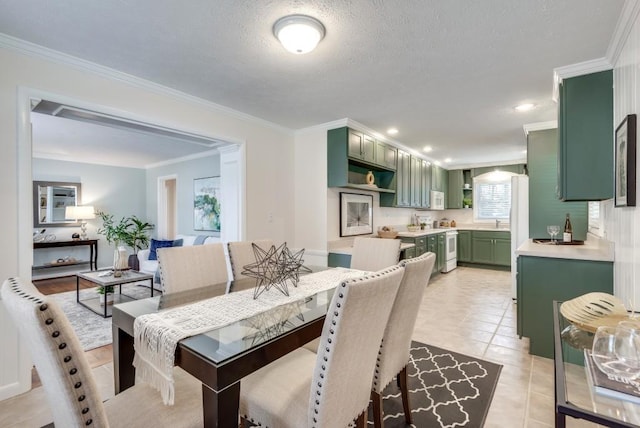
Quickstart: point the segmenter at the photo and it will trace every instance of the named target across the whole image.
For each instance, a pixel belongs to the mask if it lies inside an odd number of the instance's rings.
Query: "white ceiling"
[[[556,119],[556,104],[551,100],[553,69],[605,56],[623,5],[624,0],[351,0],[268,0],[191,0],[184,2],[157,0],[82,2],[71,0],[0,0],[0,32],[149,80],[292,129],[298,129],[347,117],[381,133],[393,125],[401,131],[392,139],[417,150],[428,144],[434,148],[428,156],[435,160],[452,159],[451,166],[522,160],[525,143],[522,125]],[[272,34],[272,25],[279,17],[294,13],[308,14],[322,21],[328,33],[313,53],[299,56],[284,51]],[[539,107],[527,113],[517,113],[512,107],[523,102],[533,102]],[[48,151],[66,150],[53,142],[46,141]],[[134,144],[142,146],[137,135],[135,142],[123,143],[130,151]]]

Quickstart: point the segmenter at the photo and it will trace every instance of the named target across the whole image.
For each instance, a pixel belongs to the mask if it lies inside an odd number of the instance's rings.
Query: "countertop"
[[[515,252],[517,256],[527,256],[553,258],[584,260],[614,262],[614,246],[612,242],[599,238],[589,236],[584,245],[554,245],[533,243],[533,240],[528,240],[521,245]]]
[[[349,255],[351,255],[353,250],[353,246],[345,246],[343,247],[339,247],[333,248],[328,251],[331,253]],[[401,243],[400,248],[401,251],[406,249],[415,247],[415,244],[409,243]],[[384,238],[379,238],[382,239]]]
[[[414,232],[403,231],[398,233],[398,237],[411,237],[411,238],[429,235],[434,234],[442,233],[453,230],[459,231],[460,230],[468,230],[487,231],[510,232],[510,229],[507,227],[502,227],[498,228],[487,226],[458,226],[453,228],[449,227],[449,228],[444,227],[442,228],[431,228]]]

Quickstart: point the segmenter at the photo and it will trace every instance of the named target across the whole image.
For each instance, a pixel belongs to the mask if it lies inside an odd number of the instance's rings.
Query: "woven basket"
[[[398,232],[394,230],[390,231],[384,231],[380,230],[379,232],[378,230],[378,236],[381,238],[394,239],[397,237],[398,233]]]
[[[616,297],[606,293],[594,292],[586,294],[565,302],[561,304],[560,311],[565,318],[578,327],[584,330],[595,333],[598,327],[603,326],[616,326],[619,322],[630,318],[629,314],[621,301]]]

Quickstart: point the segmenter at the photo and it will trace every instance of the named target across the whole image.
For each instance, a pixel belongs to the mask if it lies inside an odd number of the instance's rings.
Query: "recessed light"
[[[442,163],[441,162],[436,160],[437,161],[432,162],[436,165],[438,166]]]
[[[525,104],[521,104],[515,107],[515,111],[516,110],[520,112],[524,112],[529,111],[535,108],[536,107],[535,104],[529,103],[523,103]]]
[[[392,135],[396,135],[398,133],[398,129],[396,128],[390,128],[387,130],[387,134]]]
[[[453,161],[452,160],[451,158],[445,158],[444,161],[445,163],[449,163]]]
[[[424,146],[423,149],[424,152],[428,152],[427,153],[432,151],[433,150],[431,146]]]

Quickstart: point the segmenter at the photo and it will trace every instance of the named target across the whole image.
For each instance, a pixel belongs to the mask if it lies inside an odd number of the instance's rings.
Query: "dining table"
[[[175,351],[175,364],[202,382],[203,418],[205,427],[237,428],[239,419],[240,383],[241,379],[320,336],[326,313],[335,290],[334,286],[305,297],[272,307],[265,311],[181,340],[177,344]],[[250,278],[114,305],[112,321],[115,394],[120,393],[135,384],[134,349],[134,323],[137,317],[152,314],[218,297],[231,292],[245,293],[252,298],[255,280]],[[319,275],[327,267],[311,267],[309,275]],[[342,268],[333,268],[343,270],[346,278],[360,272]]]

